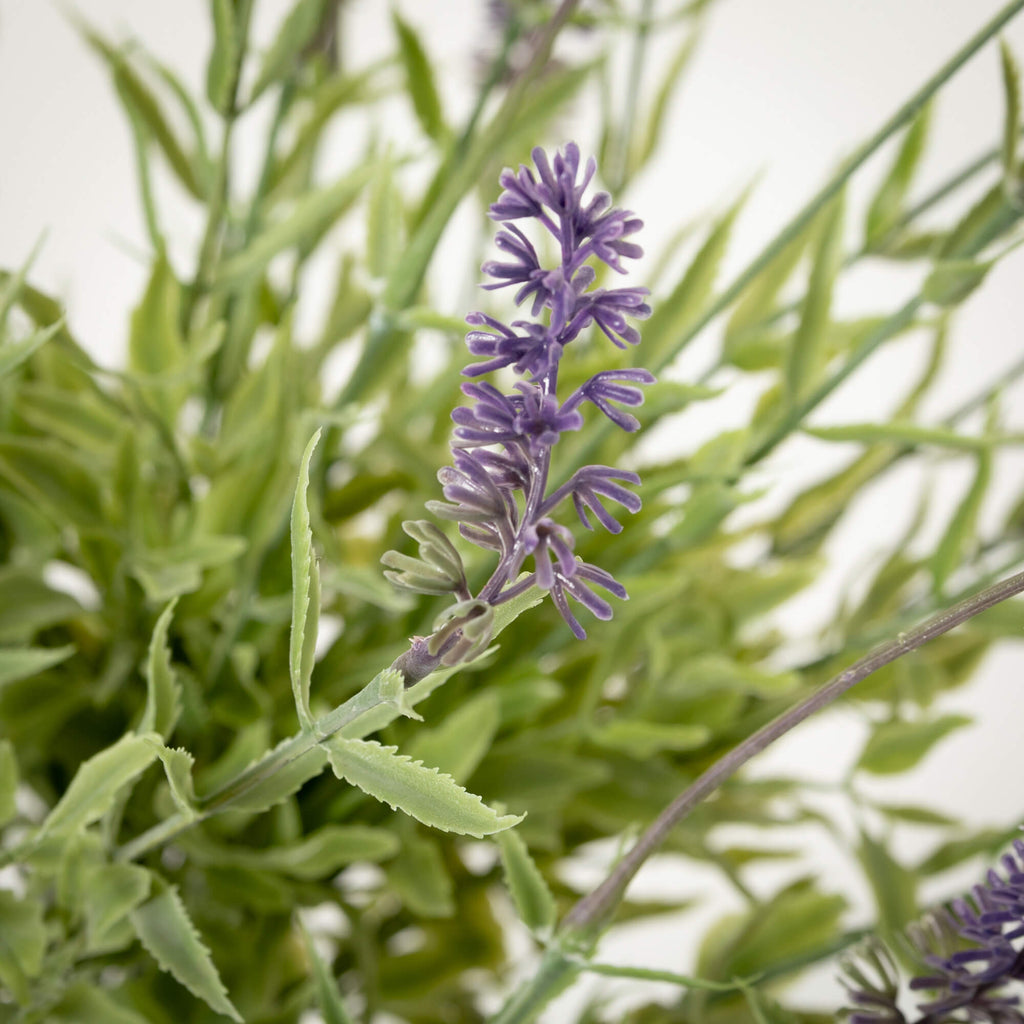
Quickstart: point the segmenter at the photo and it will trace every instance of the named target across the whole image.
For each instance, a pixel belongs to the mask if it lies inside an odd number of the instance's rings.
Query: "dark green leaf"
[[[43,917],[45,907],[41,900],[33,899],[19,900],[11,891],[0,889],[0,979],[18,1003],[27,1004],[30,999],[29,979],[38,976],[42,968],[44,954],[47,942],[47,935]]]
[[[1002,153],[1004,178],[1008,188],[1012,190],[1017,186],[1018,168],[1017,150],[1020,131],[1020,74],[1017,62],[1005,38],[1000,40],[1000,49],[1005,101],[1005,108]]]
[[[16,802],[16,794],[19,783],[18,767],[14,748],[10,740],[0,738],[0,826],[4,825],[17,814]]]
[[[317,997],[317,1003],[325,1024],[355,1024],[355,1018],[349,1014],[339,989],[337,980],[333,975],[329,966],[320,955],[312,938],[303,925],[303,932],[307,953],[312,965]]]
[[[223,115],[229,114],[231,109],[239,51],[241,44],[232,0],[210,0],[213,26],[213,45],[206,69],[206,94],[213,107]]]

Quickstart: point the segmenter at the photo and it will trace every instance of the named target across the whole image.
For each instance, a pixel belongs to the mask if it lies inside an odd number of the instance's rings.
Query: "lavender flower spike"
[[[607,192],[585,197],[597,167],[592,157],[582,166],[578,147],[571,142],[551,159],[540,147],[532,151],[533,166],[504,171],[499,179],[504,191],[490,209],[490,218],[503,224],[495,240],[505,259],[484,263],[487,290],[515,287],[514,304],[529,303],[530,317],[507,325],[481,311],[469,314],[466,343],[471,355],[483,360],[469,364],[463,375],[475,379],[461,388],[470,403],[454,409],[453,466],[439,473],[447,502],[430,502],[428,508],[441,518],[457,521],[463,538],[499,555],[495,570],[471,603],[499,604],[534,586],[550,594],[558,611],[578,638],[587,636],[567,603],[570,597],[600,619],[612,618],[612,606],[592,590],[596,586],[623,600],[627,592],[609,573],[574,556],[575,539],[569,528],[551,516],[570,495],[582,525],[592,530],[590,515],[613,534],[623,527],[606,509],[601,499],[613,501],[632,513],[640,509],[640,499],[623,484],[640,484],[637,474],[604,466],[581,466],[562,485],[549,486],[551,452],[563,432],[584,428],[583,406],[589,403],[624,431],[638,430],[639,420],[621,408],[642,405],[641,385],[655,383],[653,374],[637,368],[603,370],[561,400],[558,393],[558,371],[566,348],[592,325],[619,348],[637,344],[641,336],[630,320],[650,316],[646,288],[595,288],[597,261],[624,275],[623,260],[639,257],[643,250],[629,238],[643,225],[631,212],[613,207]],[[546,267],[521,221],[538,222],[557,244],[560,256],[557,266]],[[507,367],[522,377],[511,394],[477,378]],[[457,645],[452,618],[444,628],[453,635],[446,653],[480,646]],[[516,579],[529,558],[533,572]]]

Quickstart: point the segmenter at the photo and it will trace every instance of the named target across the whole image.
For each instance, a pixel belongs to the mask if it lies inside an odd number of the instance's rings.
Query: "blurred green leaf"
[[[950,840],[940,844],[914,867],[915,873],[926,876],[938,874],[958,865],[965,861],[983,854],[991,858],[997,854],[1011,841],[1019,837],[1019,829],[1015,822],[1014,827],[1007,829],[984,828],[971,836]]]
[[[876,774],[894,774],[910,770],[929,753],[933,747],[949,734],[972,723],[972,719],[966,716],[949,714],[928,720],[883,722],[874,727],[857,763],[857,768]]]
[[[157,619],[150,642],[146,665],[147,699],[143,715],[138,728],[139,732],[156,732],[166,740],[171,734],[181,712],[181,688],[171,664],[168,642],[168,631],[177,601],[173,599]]]
[[[313,940],[305,926],[302,926],[303,936],[305,941],[306,951],[312,966],[317,998],[317,1004],[325,1024],[355,1024],[355,1018],[351,1016],[347,1010],[336,980],[329,966],[320,955]]]
[[[0,687],[17,680],[29,678],[67,660],[76,651],[73,645],[54,648],[16,648],[0,647]]]
[[[209,954],[192,922],[176,888],[166,887],[149,901],[131,911],[129,916],[142,944],[161,968],[217,1013],[243,1024],[243,1019],[231,1002]]]
[[[44,907],[41,901],[33,899],[20,900],[9,890],[0,890],[0,979],[14,997],[15,1001],[24,1006],[30,1002],[29,979],[38,976],[42,968],[43,958],[47,943],[47,935],[43,917]]]
[[[206,95],[214,109],[224,116],[231,112],[235,75],[241,43],[232,0],[210,0],[211,14],[213,25],[213,44],[206,68]]]
[[[90,946],[95,949],[102,947],[107,934],[116,926],[124,923],[125,917],[148,897],[151,889],[152,874],[136,864],[103,863],[93,865],[85,870],[81,891],[82,905]]]
[[[1020,129],[1020,73],[1018,64],[1006,40],[1002,38],[1000,42],[1001,65],[1005,100],[1005,106],[1002,155],[1004,179],[1008,188],[1012,190],[1018,184],[1018,159],[1017,154]]]
[[[552,928],[556,921],[557,910],[554,898],[543,877],[530,854],[525,842],[516,829],[509,829],[496,835],[504,872],[504,878],[511,894],[520,919],[533,932],[545,932]]]
[[[896,860],[892,853],[879,840],[862,830],[857,855],[872,890],[878,917],[880,937],[890,942],[902,934],[905,927],[918,917],[917,894],[917,876]]]
[[[937,262],[923,285],[922,294],[925,300],[943,308],[957,306],[982,284],[988,273],[995,264],[995,260],[985,261],[948,259]]]
[[[401,250],[403,234],[403,219],[402,198],[395,184],[393,173],[394,167],[390,160],[384,159],[370,186],[367,210],[366,254],[366,268],[371,277],[382,278],[387,277]],[[464,331],[464,322],[461,326]]]
[[[29,359],[39,348],[56,335],[63,326],[63,322],[59,321],[47,327],[37,331],[17,342],[8,342],[0,346],[0,378],[4,377]]]
[[[427,54],[415,30],[395,9],[392,9],[392,22],[398,37],[401,58],[406,75],[406,88],[419,124],[425,134],[436,142],[443,141],[447,133],[433,71]]]
[[[6,739],[0,739],[0,826],[4,825],[17,814],[16,795],[19,782],[19,775],[15,749],[10,740]]]
[[[521,815],[500,815],[485,805],[479,797],[469,793],[448,776],[399,753],[395,747],[387,747],[375,742],[334,736],[322,742],[332,767],[337,776],[397,810],[401,810],[425,824],[441,830],[480,837],[511,827],[523,819]]]
[[[992,457],[990,449],[978,452],[976,472],[970,486],[958,505],[939,544],[929,561],[936,592],[941,592],[950,576],[963,561],[976,541],[976,526],[981,505],[990,485],[992,474]]]
[[[599,746],[618,751],[641,760],[649,758],[663,751],[684,751],[698,749],[710,740],[710,731],[705,725],[677,724],[644,721],[635,719],[616,719],[606,724],[596,727],[590,733],[590,740]]]
[[[869,204],[865,224],[865,237],[866,247],[872,247],[890,231],[903,213],[907,195],[925,151],[931,118],[931,107],[926,105],[911,123],[904,136],[891,167],[875,192]]]
[[[57,1004],[48,1013],[48,1024],[152,1024],[142,1014],[118,1001],[116,996],[108,989],[79,980],[68,987]]]
[[[273,41],[263,57],[247,102],[251,105],[269,86],[279,84],[289,76],[290,69],[296,64],[302,52],[310,43],[320,25],[326,6],[326,0],[297,0],[290,8],[284,20],[273,36]]]
[[[440,724],[431,729],[419,728],[406,749],[409,756],[441,771],[461,784],[468,780],[489,749],[499,724],[499,704],[497,695],[492,692],[484,692],[474,696],[448,715]]]
[[[388,883],[409,910],[419,918],[450,918],[455,912],[454,887],[451,876],[446,867],[440,846],[435,839],[419,835],[412,828],[404,828],[402,832],[400,852],[387,867]]]
[[[1020,438],[1012,435],[1005,437],[974,437],[961,434],[951,429],[895,421],[888,423],[868,423],[816,428],[804,428],[804,432],[823,440],[837,442],[853,442],[866,444],[889,442],[910,446],[929,445],[967,452],[983,452],[1000,443],[1024,443]]]

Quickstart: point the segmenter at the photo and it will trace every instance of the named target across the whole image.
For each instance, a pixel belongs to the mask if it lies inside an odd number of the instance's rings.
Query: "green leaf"
[[[480,837],[510,828],[522,820],[522,815],[499,815],[477,796],[469,793],[448,776],[400,754],[395,747],[385,747],[376,742],[333,736],[322,743],[335,774],[377,799],[429,826],[445,831]]]
[[[680,724],[661,722],[651,722],[634,719],[617,719],[607,724],[594,728],[590,734],[590,740],[599,746],[624,753],[640,760],[645,760],[663,751],[685,751],[697,749],[707,743],[711,737],[711,731],[704,725]]]
[[[339,990],[337,981],[333,975],[329,966],[320,955],[312,938],[300,919],[300,926],[302,930],[308,956],[312,966],[318,1006],[325,1024],[356,1024],[354,1017],[349,1014]]]
[[[69,986],[62,996],[59,1003],[47,1012],[47,1024],[151,1024],[151,1019],[118,1001],[110,990],[80,980]]]
[[[972,483],[958,506],[939,544],[929,561],[935,591],[941,593],[949,577],[961,563],[976,538],[976,530],[979,511],[990,484],[992,475],[992,455],[990,449],[978,452],[976,471]]]
[[[878,915],[880,936],[886,941],[892,941],[918,916],[917,895],[917,875],[896,860],[883,844],[862,830],[857,855],[872,890]]]
[[[0,379],[10,373],[20,365],[27,361],[34,353],[63,329],[64,324],[62,320],[38,331],[17,342],[10,342],[0,346]]]
[[[159,251],[147,288],[139,307],[132,313],[128,349],[129,369],[140,377],[139,390],[170,430],[175,430],[177,416],[186,393],[184,383],[177,374],[185,362],[185,342],[180,330],[181,288],[164,253]]]
[[[47,935],[43,917],[45,908],[43,901],[36,899],[19,900],[11,891],[0,889],[0,980],[20,1004],[27,1005],[30,1000],[29,979],[38,976],[42,968],[47,939]]]
[[[233,561],[248,549],[249,543],[244,537],[228,535],[196,536],[182,543],[165,548],[141,551],[134,557],[126,558],[128,570],[141,585],[148,599],[154,603],[162,603],[201,589],[204,571]]]
[[[500,721],[499,702],[496,693],[488,691],[476,695],[447,716],[443,722],[434,729],[418,729],[406,752],[413,758],[435,767],[461,784],[466,781],[489,750]]]
[[[897,822],[927,826],[937,826],[948,827],[956,824],[956,819],[931,809],[909,805],[874,804],[874,809],[889,818]]]
[[[963,435],[946,428],[925,426],[913,423],[895,421],[888,423],[869,423],[813,428],[804,428],[804,432],[820,439],[835,442],[854,442],[868,444],[887,442],[909,446],[931,445],[960,451],[973,452],[984,451],[999,443],[1021,443],[1021,439],[1012,435],[1005,438],[993,437],[974,437]]]
[[[53,648],[0,648],[0,687],[12,682],[32,677],[69,658],[75,651],[74,646],[68,645],[63,647]]]
[[[313,721],[309,702],[311,677],[314,665],[320,602],[319,575],[314,553],[307,494],[309,483],[309,467],[313,452],[322,433],[319,427],[308,443],[301,460],[291,515],[292,609],[292,618],[289,649],[289,667],[293,696],[300,724],[304,730],[311,729]]]
[[[1020,219],[1024,211],[1014,199],[1007,195],[1004,184],[999,182],[980,198],[945,237],[938,251],[939,266],[944,262],[955,264],[961,262],[968,263],[990,244],[1007,233]]]
[[[890,231],[902,214],[908,192],[925,150],[930,122],[931,106],[925,106],[908,128],[892,165],[870,201],[866,217],[865,228],[866,243],[870,247]]]
[[[130,913],[130,919],[142,944],[161,968],[216,1012],[243,1024],[243,1019],[230,1001],[218,973],[189,916],[176,888],[167,887],[155,897]]]
[[[969,259],[945,259],[936,263],[922,287],[922,295],[925,300],[943,308],[958,306],[975,290],[982,284],[988,273],[995,264],[996,260],[980,261]]]
[[[920,875],[932,875],[941,873],[979,855],[983,854],[990,858],[996,855],[1010,842],[1020,836],[1019,828],[1015,825],[1009,829],[982,829],[973,835],[948,841],[941,844],[913,868],[914,872]]]
[[[213,107],[223,115],[230,114],[236,67],[241,43],[231,0],[211,0],[211,11],[214,41],[206,71],[206,94]]]
[[[1017,150],[1020,131],[1020,74],[1017,62],[1005,38],[1000,40],[1001,65],[1005,98],[1005,108],[1002,153],[1002,161],[1005,181],[1008,188],[1013,189],[1016,185],[1018,174],[1018,165]]]
[[[61,798],[42,824],[38,837],[69,834],[103,816],[113,805],[120,791],[139,776],[157,757],[158,747],[162,745],[160,736],[153,732],[140,735],[129,734],[82,763]]]
[[[262,777],[244,792],[231,800],[230,806],[232,810],[262,813],[277,805],[295,793],[308,781],[321,773],[327,761],[326,753],[319,747],[315,747],[297,758],[276,769],[273,773]],[[275,750],[271,750],[261,759],[269,764],[274,763]]]
[[[808,285],[801,312],[800,321],[789,348],[785,368],[786,393],[790,403],[798,402],[815,382],[822,368],[824,360],[824,344],[828,327],[834,281],[842,263],[843,250],[844,201],[841,194],[823,212]]]
[[[696,50],[700,35],[697,31],[692,31],[684,37],[665,69],[664,75],[651,103],[648,116],[638,137],[638,142],[631,172],[642,168],[646,165],[657,148],[663,134],[671,101],[679,86]]]
[[[380,279],[387,276],[401,251],[404,219],[401,196],[394,182],[394,166],[391,160],[385,158],[371,186],[367,208],[366,267],[371,277]],[[460,332],[465,330],[465,322],[459,321]]]
[[[375,176],[379,169],[376,163],[365,160],[354,170],[330,185],[304,195],[293,206],[289,216],[268,227],[251,242],[244,250],[222,262],[217,269],[214,285],[223,288],[238,288],[249,284],[267,265],[277,255],[322,234],[351,206],[367,183]]]
[[[86,870],[82,890],[82,906],[86,922],[89,945],[94,949],[102,947],[105,938],[112,928],[120,925],[128,914],[142,903],[151,893],[152,873],[136,864],[103,863]]]
[[[17,812],[16,803],[16,795],[19,782],[18,766],[14,748],[10,740],[0,738],[0,827],[5,824],[13,818]]]
[[[426,918],[450,918],[455,912],[454,885],[451,876],[445,865],[441,849],[436,839],[418,835],[412,828],[402,828],[401,852],[387,867],[388,885],[414,915]]]
[[[192,771],[194,764],[194,757],[183,748],[169,748],[161,746],[159,755],[164,767],[172,798],[180,813],[190,819],[196,816],[196,801]]]
[[[304,50],[312,40],[319,26],[325,5],[325,0],[298,0],[291,8],[285,20],[274,35],[274,41],[264,56],[249,98],[249,104],[253,103],[270,85],[279,83],[288,76],[292,67],[297,64]]]
[[[964,715],[942,715],[936,719],[911,722],[897,721],[884,722],[874,728],[857,763],[857,768],[876,774],[893,774],[905,772],[922,760],[938,742],[957,729],[972,724],[972,719]]]
[[[400,54],[406,77],[406,87],[418,121],[425,134],[436,142],[442,141],[447,134],[438,93],[429,59],[417,35],[411,26],[393,8],[392,19],[399,40]]]
[[[496,835],[504,871],[504,877],[521,920],[534,932],[547,932],[555,925],[557,912],[555,901],[540,871],[531,857],[526,844],[516,829],[510,829]]]
[[[177,602],[176,597],[167,606],[158,618],[150,641],[146,665],[147,699],[143,715],[138,728],[139,732],[156,732],[166,740],[171,734],[181,712],[181,689],[171,665],[170,652],[167,641],[169,627]]]

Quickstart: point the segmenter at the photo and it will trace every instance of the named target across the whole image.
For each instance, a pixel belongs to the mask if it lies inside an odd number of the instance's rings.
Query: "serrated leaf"
[[[0,687],[12,682],[32,677],[66,660],[76,652],[74,646],[68,645],[57,648],[38,648],[14,647],[0,648]]]
[[[886,442],[909,446],[932,445],[959,451],[974,452],[983,451],[999,443],[1022,443],[1019,438],[1012,436],[1006,438],[992,437],[971,437],[943,427],[930,427],[912,423],[894,421],[889,423],[867,423],[803,429],[805,433],[826,441],[870,444]]]
[[[167,638],[170,624],[177,602],[176,597],[167,606],[158,618],[150,641],[146,665],[147,700],[139,728],[140,732],[156,732],[165,739],[171,735],[180,713],[180,687],[171,664]]]
[[[277,255],[322,234],[351,206],[362,190],[378,171],[376,163],[365,160],[354,170],[330,185],[306,194],[295,203],[287,217],[268,227],[254,239],[244,250],[222,262],[217,269],[214,285],[221,288],[237,288],[249,284],[267,265]]]
[[[4,825],[15,816],[17,810],[16,805],[16,795],[19,782],[18,765],[14,748],[10,740],[0,738],[0,826]]]
[[[520,918],[531,930],[545,932],[555,925],[557,911],[555,901],[540,871],[531,857],[526,844],[517,830],[510,829],[496,835],[504,872],[504,876]]]
[[[82,889],[82,908],[85,916],[90,946],[94,949],[101,946],[110,929],[122,923],[126,916],[149,896],[153,877],[148,870],[135,864],[104,863],[87,870]]]
[[[387,868],[388,885],[414,915],[426,918],[449,918],[455,913],[454,884],[446,865],[437,839],[418,835],[412,828],[402,828],[401,850]]]
[[[273,36],[273,42],[264,56],[249,98],[250,105],[271,85],[279,82],[288,75],[290,67],[296,63],[318,29],[325,4],[324,0],[299,0],[290,9],[284,21]]]
[[[317,1003],[325,1024],[356,1024],[354,1017],[349,1014],[339,989],[338,984],[328,965],[320,955],[312,938],[300,919],[301,926],[308,956],[312,965],[317,998]]]
[[[829,204],[822,216],[819,235],[814,250],[809,281],[801,309],[800,320],[788,350],[784,377],[787,397],[791,404],[798,402],[816,380],[823,366],[825,351],[824,343],[829,322],[834,281],[841,265],[843,254],[844,201],[841,194]]]
[[[990,485],[992,474],[992,457],[990,449],[978,453],[976,472],[970,486],[957,507],[942,538],[929,561],[935,591],[941,592],[950,576],[962,561],[975,541],[977,521],[981,505]]]
[[[292,612],[292,618],[289,649],[289,667],[293,696],[302,729],[311,729],[313,721],[309,703],[311,677],[314,665],[320,602],[319,575],[315,559],[308,504],[309,467],[313,452],[321,436],[319,427],[308,443],[302,456],[291,514]]]
[[[134,781],[157,757],[158,747],[162,745],[160,736],[154,732],[139,735],[129,734],[82,763],[61,798],[42,824],[38,837],[69,834],[103,816],[113,805],[122,788]]]
[[[206,69],[206,94],[213,107],[224,116],[230,112],[235,72],[239,53],[240,41],[231,0],[211,0],[211,14],[213,25],[213,45]]]
[[[1005,100],[1005,110],[1002,149],[1002,161],[1005,181],[1008,188],[1012,190],[1016,186],[1018,173],[1017,149],[1020,132],[1020,77],[1019,66],[1004,37],[1000,42],[1001,65]]]
[[[216,1012],[243,1024],[243,1019],[232,1004],[207,949],[202,942],[175,887],[167,887],[151,900],[130,912],[130,919],[142,944],[161,968]]]
[[[408,746],[407,753],[413,758],[435,767],[461,784],[466,781],[489,750],[500,721],[499,704],[496,693],[486,692],[477,695],[448,715],[442,723],[432,729],[419,729]]]
[[[162,746],[158,753],[164,767],[172,798],[179,811],[189,819],[196,815],[196,801],[192,771],[194,764],[194,758],[187,750],[180,748],[168,748]]]
[[[972,724],[972,719],[966,716],[949,714],[934,719],[911,722],[901,721],[885,722],[875,726],[857,763],[857,768],[876,774],[894,774],[909,770],[925,757],[938,742],[957,729]]]
[[[510,828],[522,820],[522,816],[500,815],[449,777],[398,752],[397,747],[385,747],[377,742],[333,736],[322,743],[335,774],[375,798],[429,826],[445,831],[480,837]]]
[[[20,1004],[25,1005],[30,1001],[29,979],[36,977],[40,973],[47,941],[46,928],[44,922],[44,903],[38,899],[20,900],[10,891],[0,889],[0,980]]]
[[[902,213],[908,192],[925,149],[930,121],[931,106],[925,106],[910,125],[897,152],[895,160],[870,201],[865,222],[865,237],[868,247],[879,240],[894,226]]]
[[[442,113],[441,105],[429,59],[418,36],[412,27],[393,8],[392,19],[399,41],[400,55],[405,70],[407,91],[418,121],[425,134],[435,141],[442,141],[447,132]]]

